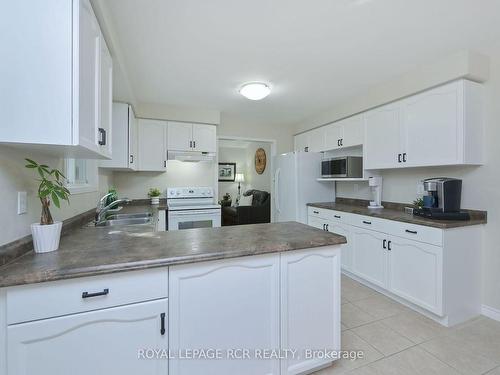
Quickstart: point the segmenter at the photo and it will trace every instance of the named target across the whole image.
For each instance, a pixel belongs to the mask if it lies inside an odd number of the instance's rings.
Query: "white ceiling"
[[[115,33],[117,47],[137,102],[169,104],[175,106],[213,109],[235,114],[245,121],[266,124],[272,126],[296,123],[305,118],[332,107],[347,97],[360,93],[366,88],[408,71],[421,63],[427,63],[462,49],[474,49],[498,39],[500,32],[500,0],[293,0],[93,0],[106,10],[106,26]],[[270,83],[273,90],[270,96],[259,102],[248,101],[237,93],[242,82],[262,80]]]

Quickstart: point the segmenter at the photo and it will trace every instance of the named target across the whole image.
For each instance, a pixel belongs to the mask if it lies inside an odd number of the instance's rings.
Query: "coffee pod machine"
[[[423,180],[424,189],[425,193],[423,197],[424,204],[423,208],[414,210],[414,215],[426,217],[431,219],[452,220],[470,220],[469,213],[461,211],[461,202],[462,180],[458,179],[440,177],[442,178],[431,178]]]

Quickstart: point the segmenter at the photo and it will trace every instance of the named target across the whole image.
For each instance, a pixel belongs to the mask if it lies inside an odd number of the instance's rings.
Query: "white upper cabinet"
[[[325,142],[324,151],[332,150],[345,147],[349,147],[361,145],[363,144],[363,115],[356,115],[325,126]]]
[[[113,93],[112,89],[113,85],[113,64],[111,56],[103,37],[101,45],[100,66],[101,77],[100,84],[101,82],[100,95],[100,107],[99,111],[100,115],[99,119],[98,138],[98,142],[102,149],[103,154],[111,158],[112,156],[112,141],[111,137],[112,133],[112,113]]]
[[[427,91],[365,113],[366,134],[365,151],[365,169],[372,169],[427,166],[472,164],[478,165],[482,163],[482,141],[483,133],[481,97],[482,85],[466,80],[459,80]]]
[[[2,55],[0,62],[0,71],[4,72],[0,89],[0,109],[4,123],[0,130],[0,143],[11,144],[35,144],[40,151],[69,156],[91,158],[109,158],[109,150],[104,141],[105,127],[101,126],[101,117],[108,117],[102,104],[101,95],[109,96],[109,92],[103,90],[103,85],[109,84],[111,71],[101,72],[103,62],[101,58],[103,38],[89,0],[76,0],[70,1],[50,0],[39,2],[21,0],[5,3],[0,15]],[[101,84],[101,79],[108,81]]]
[[[113,151],[111,160],[105,160],[100,162],[100,167],[125,170],[137,170],[138,166],[138,139],[137,120],[131,106],[126,103],[113,103],[112,110],[113,127],[112,138]]]
[[[212,152],[216,152],[216,125],[200,124],[195,124],[180,122],[168,122],[168,150],[177,151],[189,151]]]
[[[302,133],[295,136],[294,139],[294,149],[295,151],[308,152],[309,150],[308,133],[306,132],[307,133]]]
[[[319,127],[321,128],[314,129],[308,132],[308,147],[309,147],[308,151],[313,152],[319,152],[324,151],[325,145],[325,128],[323,127]]]
[[[198,124],[193,124],[193,148],[195,151],[208,152],[216,152],[216,126],[212,125]]]
[[[167,122],[158,120],[138,119],[138,171],[156,171],[163,172],[167,170]]]
[[[398,154],[401,161],[401,146],[400,117],[400,111],[398,105],[388,105],[369,112],[365,114],[365,135],[366,141],[364,147],[364,165],[366,169],[385,168],[390,168],[399,166],[398,161]]]

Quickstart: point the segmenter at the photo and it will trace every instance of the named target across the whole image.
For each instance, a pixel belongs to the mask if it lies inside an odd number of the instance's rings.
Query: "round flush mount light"
[[[269,86],[265,83],[261,82],[249,82],[242,85],[239,91],[239,93],[248,99],[253,100],[260,100],[266,97],[270,94],[271,90]]]

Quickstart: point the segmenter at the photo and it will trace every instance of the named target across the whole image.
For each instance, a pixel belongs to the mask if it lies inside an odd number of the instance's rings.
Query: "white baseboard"
[[[486,305],[482,305],[481,313],[485,316],[492,319],[497,320],[495,321],[500,321],[500,310],[494,308]]]

